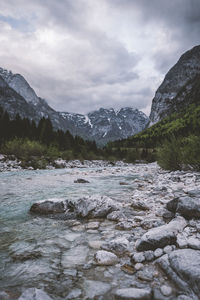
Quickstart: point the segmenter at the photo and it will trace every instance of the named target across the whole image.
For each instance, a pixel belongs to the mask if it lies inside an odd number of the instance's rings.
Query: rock
[[[112,212],[107,215],[107,219],[113,221],[119,221],[120,219],[124,219],[125,217],[124,213],[120,211],[114,211]]]
[[[51,300],[53,299],[49,297],[43,290],[35,288],[28,288],[30,289],[25,290],[19,298],[18,300]]]
[[[101,281],[85,280],[84,285],[84,289],[86,296],[87,297],[83,299],[98,299],[95,297],[100,296],[105,294],[110,290],[111,286],[108,283],[102,282]]]
[[[84,179],[78,178],[80,179],[75,180],[74,183],[88,183],[90,182]]]
[[[144,270],[137,272],[137,276],[140,280],[149,282],[153,281],[153,275],[152,270],[150,270],[147,268],[144,269]]]
[[[176,250],[170,253],[163,256],[156,261],[162,269],[167,275],[178,287],[180,291],[182,291],[191,297],[191,299],[197,300],[200,294],[200,251],[196,250],[188,249],[179,249],[181,250]]]
[[[192,300],[190,296],[183,295],[179,295],[176,300]]]
[[[90,248],[95,249],[100,249],[102,244],[102,241],[101,240],[97,240],[95,241],[89,241],[88,244]]]
[[[133,274],[137,271],[136,270],[133,266],[128,264],[125,264],[121,266],[121,270],[128,274],[132,275]]]
[[[146,251],[144,252],[145,260],[150,261],[152,261],[154,258],[154,252],[150,250],[148,251]]]
[[[57,199],[48,199],[50,200],[46,200],[34,203],[29,210],[33,213],[39,214],[43,215],[52,214],[64,213],[66,209],[66,206],[64,201]]]
[[[0,291],[0,300],[9,300],[10,299],[9,295],[5,292],[4,291]]]
[[[186,197],[188,196],[184,197],[176,198],[167,203],[167,209],[174,212],[174,213],[178,213],[187,219],[196,218],[200,218],[200,198],[198,198]]]
[[[126,220],[122,220],[116,224],[115,228],[119,230],[130,230],[135,227],[136,227],[136,223],[135,225],[134,221],[125,219]]]
[[[88,230],[93,229],[98,229],[99,227],[99,222],[90,222],[86,225],[86,229],[90,229]]]
[[[66,299],[67,300],[74,300],[81,296],[82,293],[80,289],[75,289],[71,291],[68,295]]]
[[[151,300],[152,298],[152,291],[151,289],[147,289],[129,288],[122,288],[124,289],[119,289],[114,292],[114,300],[147,300]]]
[[[131,207],[136,210],[142,210],[146,211],[150,210],[150,207],[148,205],[141,201],[135,201],[131,203]]]
[[[164,247],[163,252],[167,254],[168,254],[173,251],[173,250],[172,246],[167,245],[169,246]]]
[[[128,252],[129,246],[129,241],[124,237],[119,237],[110,241],[103,243],[101,247],[104,250],[110,251],[115,253],[121,255],[127,252]]]
[[[144,266],[142,263],[136,263],[134,266],[134,267],[137,271],[142,269]]]
[[[177,239],[176,243],[178,247],[182,249],[182,248],[186,248],[188,245],[187,239],[185,238],[186,237],[180,234],[177,235]]]
[[[142,236],[141,240],[137,241],[136,246],[137,251],[154,250],[161,247],[165,247],[167,245],[171,244],[175,244],[178,232],[183,230],[184,228],[187,224],[184,218],[180,217],[177,217],[169,223],[156,228],[154,228],[150,230]]]
[[[195,197],[200,198],[200,190],[198,189],[194,189],[196,190],[191,190],[186,193],[191,197]]]
[[[171,287],[166,285],[162,285],[160,289],[162,294],[165,296],[170,296],[172,293],[172,288]]]
[[[73,268],[76,266],[80,265],[84,265],[86,262],[87,255],[89,250],[86,246],[81,246],[81,245],[69,249],[69,250],[64,252],[62,256],[61,262],[62,268]]]
[[[91,196],[80,198],[79,200],[75,201],[69,201],[67,205],[69,210],[70,210],[75,213],[77,217],[86,218],[103,218],[105,217],[111,212],[119,209],[116,203],[110,198],[106,196],[101,196],[95,195],[97,196]]]
[[[188,247],[193,249],[200,250],[200,240],[196,238],[191,237],[191,239],[190,237],[187,241],[188,243]]]
[[[132,262],[135,263],[140,263],[145,261],[145,257],[143,253],[134,253],[131,258]]]
[[[118,184],[123,185],[128,185],[128,183],[126,182],[121,182]]]
[[[156,259],[157,258],[163,255],[163,249],[159,248],[158,248],[154,251],[154,255]]]
[[[118,257],[114,254],[110,252],[102,250],[99,250],[95,255],[95,260],[98,265],[113,265],[117,263],[118,261]]]

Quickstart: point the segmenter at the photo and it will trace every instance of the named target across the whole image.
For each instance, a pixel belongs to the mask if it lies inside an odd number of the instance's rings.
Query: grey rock
[[[62,201],[44,200],[46,201],[41,201],[33,204],[30,209],[31,212],[34,213],[43,215],[50,214],[64,213],[66,209],[65,203]]]
[[[142,236],[141,240],[137,241],[136,248],[138,251],[153,250],[154,250],[161,247],[165,247],[166,245],[175,244],[178,232],[183,230],[184,228],[187,224],[184,218],[180,217],[177,217],[169,223],[156,228],[154,228],[150,230]]]
[[[162,294],[165,296],[170,296],[172,293],[172,288],[171,287],[166,285],[162,285],[160,289]]]
[[[146,262],[147,261],[152,261],[154,258],[154,252],[150,250],[149,251],[145,251],[144,254]]]
[[[99,250],[95,255],[94,257],[97,264],[100,265],[106,265],[104,266],[109,265],[107,266],[112,265],[113,265],[117,263],[118,261],[118,257],[113,253],[107,251],[101,250]]]
[[[177,235],[177,239],[176,243],[178,247],[182,249],[182,248],[186,248],[188,244],[188,242],[186,238],[184,238],[186,237],[180,234]]]
[[[141,263],[145,261],[145,257],[143,253],[134,253],[131,257],[132,262],[137,263]]]
[[[200,250],[200,240],[196,238],[191,237],[191,239],[190,237],[187,241],[188,243],[188,247],[193,249]]]
[[[5,292],[4,291],[0,291],[0,300],[9,300],[10,299],[9,295]]]
[[[80,178],[76,180],[75,179],[74,183],[88,183],[90,182],[84,179]]]
[[[200,218],[200,198],[194,198],[186,196],[187,197],[182,197],[174,199],[167,203],[167,209],[179,214],[183,216],[187,219],[196,218]]]
[[[66,299],[67,300],[74,300],[80,297],[82,293],[83,292],[79,289],[75,289],[71,291],[68,295]]]
[[[176,284],[180,291],[191,297],[191,299],[198,300],[200,292],[200,280],[199,282],[200,274],[200,251],[196,250],[188,249],[179,249],[181,250],[176,250],[167,255],[162,256],[157,262],[170,279]]]
[[[163,249],[159,248],[158,248],[154,251],[154,255],[156,259],[157,258],[163,255]]]
[[[97,196],[91,196],[80,198],[79,200],[75,201],[68,201],[67,206],[69,210],[76,214],[77,217],[86,218],[103,218],[105,217],[111,212],[119,209],[120,205],[117,206],[115,202],[110,198],[109,197],[96,195]]]
[[[110,241],[103,243],[101,247],[104,250],[110,251],[115,253],[121,255],[127,252],[128,252],[129,248],[129,241],[124,237],[119,237]]]
[[[86,295],[86,299],[96,299],[97,296],[100,296],[105,294],[110,290],[111,286],[107,283],[99,281],[87,280],[85,280],[84,285],[83,283],[85,293]]]
[[[49,297],[43,290],[35,288],[28,288],[30,289],[25,290],[19,298],[18,300],[51,300],[53,299]]]
[[[152,300],[152,291],[151,289],[147,289],[129,288],[125,288],[123,289],[119,289],[114,292],[114,299],[117,300]]]
[[[169,245],[165,247],[164,246],[163,252],[164,250],[164,253],[168,254],[173,251],[173,247]]]
[[[195,102],[195,91],[198,87],[199,78],[200,70],[200,46],[196,46],[182,55],[178,62],[174,65],[166,75],[162,83],[156,92],[155,96],[152,102],[150,117],[150,126],[156,123],[173,112],[178,111],[182,109],[191,103]]]
[[[150,210],[150,207],[145,203],[141,201],[134,201],[131,203],[131,207],[136,210],[142,210],[146,211]]]

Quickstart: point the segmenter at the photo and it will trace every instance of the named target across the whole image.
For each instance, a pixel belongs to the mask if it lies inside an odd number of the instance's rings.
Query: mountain
[[[44,99],[37,96],[35,92],[21,74],[15,74],[0,67],[0,104],[9,114],[11,118],[14,118],[16,114],[36,121],[37,124],[42,117],[49,118],[50,119],[55,129],[69,130],[74,135],[78,135],[89,140],[94,140],[99,144],[103,145],[109,141],[111,141],[128,137],[137,133],[145,128],[148,122],[148,117],[142,112],[137,109],[129,108],[123,108],[118,111],[112,109],[105,109],[101,108],[98,110],[91,112],[86,115],[64,112],[58,112],[51,108]]]
[[[110,141],[126,138],[135,134],[139,132],[145,128],[148,122],[148,117],[142,112],[137,109],[126,107],[119,110],[101,108],[98,110],[91,112],[86,115],[65,113],[65,112],[61,113],[62,117],[69,121],[71,120],[75,126],[76,130],[75,134],[79,134],[81,136],[86,139],[90,139],[95,140],[100,144],[104,144]]]
[[[166,75],[162,83],[156,92],[152,104],[150,116],[150,121],[149,126],[154,124],[173,113],[178,111],[197,101],[197,94],[200,90],[200,44],[183,54],[178,61],[169,71]]]

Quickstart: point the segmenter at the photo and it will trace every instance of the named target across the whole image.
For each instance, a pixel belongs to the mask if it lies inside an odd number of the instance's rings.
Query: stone
[[[0,291],[0,300],[10,300],[10,299],[9,295],[5,292],[4,291]]]
[[[182,197],[174,199],[167,203],[167,209],[174,212],[174,213],[178,213],[187,219],[196,218],[200,218],[200,198],[196,198],[185,196],[186,197]]]
[[[74,183],[88,183],[90,182],[84,179],[80,178],[76,180],[75,179]]]
[[[177,239],[176,243],[178,247],[182,249],[182,248],[186,248],[188,245],[187,239],[185,238],[186,237],[180,234],[177,235]]]
[[[133,266],[128,264],[125,264],[121,266],[121,270],[128,274],[132,275],[133,274],[137,271],[136,270]]]
[[[95,249],[100,249],[103,242],[99,240],[94,240],[96,241],[89,241],[88,244],[90,248]]]
[[[86,246],[76,246],[63,253],[61,261],[61,264],[63,268],[73,268],[78,265],[84,265],[86,262],[87,255],[89,250]]]
[[[123,212],[121,211],[114,211],[112,212],[107,215],[107,219],[113,221],[118,221],[125,218],[125,216]]]
[[[165,247],[166,245],[175,244],[178,232],[183,230],[184,228],[187,224],[184,218],[183,218],[179,216],[173,220],[169,223],[156,228],[151,229],[142,236],[141,240],[138,240],[136,244],[136,248],[138,251],[153,250],[154,250],[161,247]]]
[[[93,229],[91,230],[95,229],[98,229],[99,227],[99,222],[88,222],[90,223],[86,224],[86,229]]]
[[[129,288],[124,288],[122,289],[117,289],[114,293],[114,300],[147,300],[151,300],[152,298],[152,291],[151,289],[147,289]]]
[[[164,247],[163,252],[167,254],[168,254],[173,251],[173,250],[172,246],[167,245],[169,246]]]
[[[124,237],[118,237],[110,241],[103,243],[101,247],[104,250],[110,251],[115,253],[121,255],[128,252],[129,248],[129,241]]]
[[[146,262],[147,261],[152,261],[154,258],[154,252],[150,250],[149,251],[145,251],[144,254]]]
[[[48,296],[43,290],[35,288],[28,288],[30,289],[26,289],[18,299],[19,300],[54,300]]]
[[[134,253],[131,257],[132,262],[135,263],[140,263],[145,261],[145,257],[143,253]]]
[[[105,294],[109,291],[111,287],[110,284],[104,282],[91,280],[85,280],[83,285],[86,297],[86,298],[83,299],[96,299],[97,296],[100,296]]]
[[[179,290],[191,296],[191,299],[197,300],[200,294],[200,251],[191,249],[180,249],[172,252],[163,256],[157,260],[157,262],[161,268],[171,280],[175,283]]]
[[[104,218],[111,212],[119,209],[119,205],[118,205],[110,198],[106,196],[101,196],[97,195],[95,196],[90,196],[81,198],[76,201],[68,201],[68,209],[76,214],[77,217],[84,218]]]
[[[157,258],[163,255],[163,249],[159,248],[158,248],[154,251],[154,255],[156,259]]]
[[[101,250],[99,250],[95,255],[95,260],[98,265],[113,265],[117,263],[118,261],[118,257],[113,253],[107,251]]]
[[[66,299],[67,300],[74,300],[81,296],[82,294],[81,290],[79,289],[75,289],[71,291],[68,295]]]
[[[144,266],[142,263],[136,263],[134,266],[135,270],[137,270],[137,271],[142,269]]]
[[[33,213],[39,214],[43,215],[52,214],[64,213],[66,210],[65,202],[61,200],[57,199],[48,199],[50,200],[46,200],[34,203],[29,210]]]
[[[171,287],[166,285],[162,285],[160,289],[162,294],[165,296],[170,296],[172,293],[172,288]]]
[[[146,211],[150,210],[150,207],[145,203],[141,201],[134,201],[131,203],[131,207],[136,210],[142,210]]]
[[[187,241],[188,243],[188,247],[193,249],[200,250],[200,240],[196,238],[191,237],[191,239],[190,237]]]
[[[138,280],[139,278],[140,280],[149,282],[153,281],[153,275],[152,271],[147,268],[143,269],[145,270],[139,271],[137,273]]]

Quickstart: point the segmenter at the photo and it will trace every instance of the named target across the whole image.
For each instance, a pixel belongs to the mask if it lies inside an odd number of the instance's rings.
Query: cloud
[[[200,29],[200,5],[199,0],[175,0],[170,2],[157,0],[103,0],[65,0],[61,1],[49,0],[12,0],[8,1],[2,0],[0,4],[0,40],[1,44],[0,53],[0,66],[22,74],[36,91],[38,95],[46,99],[51,106],[57,110],[78,112],[85,113],[100,107],[110,107],[119,108],[125,106],[137,107],[148,113],[155,90],[161,82],[165,74],[178,59],[181,54],[193,46],[199,43]]]

